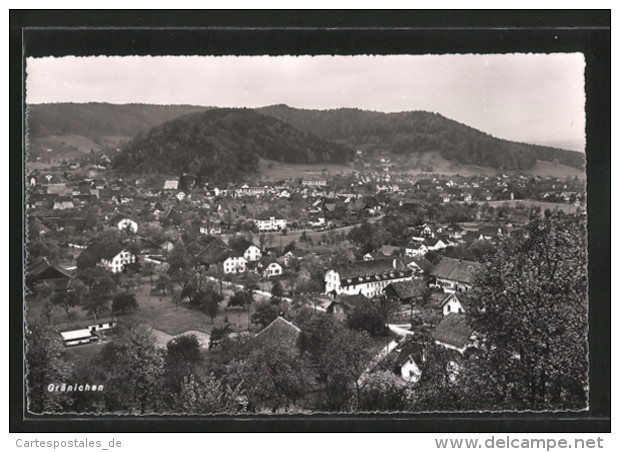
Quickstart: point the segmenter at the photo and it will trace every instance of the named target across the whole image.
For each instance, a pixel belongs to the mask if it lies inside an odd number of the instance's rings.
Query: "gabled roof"
[[[71,273],[66,269],[51,261],[44,256],[42,259],[32,266],[29,273],[33,276],[37,277],[37,279],[46,279],[67,278],[71,278]]]
[[[436,327],[432,334],[433,340],[459,348],[463,348],[470,338],[474,330],[467,324],[464,314],[452,313],[444,317]]]
[[[401,300],[407,300],[419,297],[421,297],[427,287],[422,280],[416,279],[418,280],[404,281],[394,282],[389,284],[384,290],[386,292],[391,291]]]
[[[430,271],[432,267],[432,263],[427,259],[423,256],[417,256],[412,258],[412,262],[413,262],[424,272],[428,272]]]
[[[471,284],[473,281],[476,273],[483,268],[483,264],[476,262],[456,259],[444,257],[435,267],[431,272],[431,276],[434,276],[438,278],[451,280],[454,281]]]
[[[361,276],[368,276],[395,271],[392,260],[388,259],[381,260],[359,261],[338,265],[333,268],[333,270],[339,273],[341,279],[346,278],[351,278]]]
[[[362,294],[352,295],[348,295],[340,294],[327,308],[327,312],[332,312],[335,305],[341,305],[346,313],[352,311],[358,307],[363,306],[369,303],[369,299]]]
[[[296,347],[298,339],[301,333],[301,329],[289,321],[280,316],[278,316],[275,320],[257,334],[254,339],[254,343],[261,343],[268,342],[291,348]]]
[[[245,239],[237,241],[234,241],[233,245],[231,248],[236,251],[242,254],[249,248],[252,246],[254,246],[258,248],[255,244]]]
[[[268,220],[272,217],[275,219],[285,219],[285,216],[282,215],[274,211],[266,211],[257,215],[256,218],[258,220]]]
[[[97,242],[92,242],[82,253],[82,255],[89,255],[93,257],[97,260],[105,259],[106,260],[110,260],[126,248],[121,244],[113,244]]]
[[[398,355],[395,360],[395,365],[401,367],[411,356],[417,364],[421,363],[424,348],[423,344],[417,343],[409,342],[404,344],[400,350]]]

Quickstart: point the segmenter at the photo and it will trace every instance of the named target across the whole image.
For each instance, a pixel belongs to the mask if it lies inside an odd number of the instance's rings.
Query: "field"
[[[144,280],[142,285],[132,291],[136,296],[139,306],[136,311],[125,315],[114,315],[112,320],[109,312],[101,316],[99,321],[95,321],[94,317],[77,308],[73,310],[75,317],[74,322],[69,322],[65,313],[62,309],[54,309],[51,318],[51,322],[56,331],[63,331],[82,328],[97,322],[114,320],[124,322],[135,321],[146,324],[153,329],[153,335],[157,346],[165,346],[166,342],[175,336],[186,333],[194,333],[204,345],[208,344],[210,332],[214,326],[223,326],[227,319],[232,331],[248,331],[248,318],[253,314],[255,305],[251,306],[249,313],[239,308],[227,308],[226,304],[232,292],[224,287],[223,294],[225,298],[220,304],[220,308],[216,317],[213,322],[205,313],[199,310],[190,308],[186,302],[176,306],[171,300],[170,295],[162,296],[152,294],[148,281]],[[93,355],[99,351],[103,344],[93,344],[73,347],[67,349],[67,356],[76,359],[83,359]],[[40,320],[42,312],[41,302],[27,301],[27,318],[29,323]],[[257,302],[266,298],[260,295],[255,295],[254,298]],[[252,324],[250,329],[255,330],[257,325]]]
[[[80,135],[52,135],[43,137],[34,137],[29,140],[29,150],[35,155],[49,156],[53,158],[65,158],[78,157],[93,150],[98,151],[102,150],[105,146],[116,147],[122,142],[127,141],[129,137],[115,136],[87,137]],[[51,151],[46,150],[51,149]]]
[[[564,211],[566,213],[576,213],[577,207],[573,205],[562,203],[556,203],[546,202],[531,200],[501,200],[497,201],[488,201],[488,204],[493,207],[498,207],[503,205],[507,205],[511,207],[523,206],[529,209],[531,207],[540,207],[542,213],[547,209],[553,210],[556,209]]]
[[[501,174],[501,170],[489,167],[485,167],[477,165],[465,165],[455,164],[443,158],[439,152],[424,152],[426,153],[415,154],[410,157],[409,164],[413,164],[417,166],[423,166],[430,165],[433,169],[432,173],[451,176],[458,175],[467,177],[472,176],[495,176]],[[584,171],[571,167],[551,162],[538,160],[536,164],[532,169],[521,171],[503,171],[507,174],[512,173],[522,175],[563,178],[576,176],[583,179],[586,175]],[[416,168],[412,168],[406,172],[412,175],[420,175],[429,174]]]
[[[274,180],[287,180],[293,178],[299,178],[311,175],[321,175],[325,172],[327,174],[349,173],[355,171],[354,167],[342,164],[327,163],[307,164],[301,164],[278,162],[264,159],[260,159],[259,166],[260,173],[264,178]]]

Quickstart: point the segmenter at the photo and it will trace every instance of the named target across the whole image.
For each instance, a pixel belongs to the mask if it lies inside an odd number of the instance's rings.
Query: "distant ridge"
[[[113,163],[116,168],[125,171],[156,172],[165,174],[184,172],[215,178],[234,178],[257,171],[260,158],[293,163],[311,163],[326,162],[343,163],[351,159],[353,151],[344,145],[322,139],[313,134],[301,131],[275,118],[261,114],[251,109],[211,109],[172,120],[137,135],[130,144],[117,155]]]
[[[584,167],[584,153],[500,139],[436,113],[417,111],[387,113],[348,108],[325,110],[308,110],[294,108],[281,104],[258,108],[262,113],[275,117],[296,127],[327,139],[338,141],[355,149],[366,149],[397,154],[404,154],[439,150],[444,158],[464,164],[474,164],[509,170],[528,169],[533,167],[537,160],[557,161],[565,165],[580,169]]]
[[[139,132],[181,116],[205,110],[211,107],[188,105],[121,104],[97,103],[55,103],[53,104],[34,104],[26,106],[28,132],[34,137],[42,137],[52,135],[80,135],[88,137],[115,136],[133,137]]]
[[[287,132],[292,140],[284,139],[273,142],[291,146],[290,157],[285,149],[271,151],[262,148],[266,145],[249,140],[244,146],[256,146],[256,156],[291,162],[342,162],[351,157],[351,150],[360,149],[373,152],[402,155],[438,151],[445,159],[462,164],[472,164],[506,170],[524,170],[532,168],[538,160],[555,162],[582,170],[585,162],[585,153],[546,146],[514,142],[500,139],[436,113],[421,111],[386,113],[349,108],[325,110],[309,110],[293,108],[281,104],[253,109],[264,116],[274,118],[290,127]],[[27,105],[27,128],[31,137],[75,135],[93,138],[108,136],[134,137],[162,124],[184,116],[207,111],[253,111],[249,109],[223,109],[212,107],[189,105],[116,104],[100,103],[56,103]],[[209,132],[217,137],[227,133],[216,128],[226,123],[211,123]],[[264,119],[253,123],[253,136],[262,137],[255,127],[259,124],[268,124]],[[307,144],[309,140],[316,143],[304,153],[298,148],[303,143]],[[256,168],[256,160],[252,156],[246,165]],[[152,165],[160,167],[157,171],[162,171],[170,165],[156,163]],[[273,131],[283,126],[272,127],[267,134],[274,140]],[[340,158],[332,150],[340,149]],[[239,142],[245,139],[238,137],[232,140]],[[292,129],[299,132],[294,139]]]

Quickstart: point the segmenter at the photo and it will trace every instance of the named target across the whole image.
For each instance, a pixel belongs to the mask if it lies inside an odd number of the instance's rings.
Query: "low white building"
[[[325,294],[336,295],[342,294],[353,295],[361,294],[369,298],[382,294],[383,289],[393,282],[411,280],[413,272],[409,269],[398,264],[396,259],[383,259],[379,260],[359,261],[347,264],[340,265],[330,269],[326,272],[325,279]]]
[[[259,231],[263,232],[274,231],[278,231],[286,229],[287,225],[287,220],[279,216],[272,214],[265,214],[256,218],[254,221]]]
[[[301,185],[310,186],[326,186],[327,182],[325,179],[319,176],[310,176],[303,178],[301,181]]]

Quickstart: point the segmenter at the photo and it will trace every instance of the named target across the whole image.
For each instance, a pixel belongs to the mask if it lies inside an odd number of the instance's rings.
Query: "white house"
[[[395,372],[404,380],[410,382],[416,382],[420,379],[422,372],[419,365],[423,363],[425,360],[423,345],[416,343],[404,344],[401,349],[397,350],[399,353],[394,363],[395,365]]]
[[[120,215],[115,215],[110,221],[111,224],[117,228],[122,231],[129,231],[136,234],[138,230],[138,226],[137,222],[126,216]]]
[[[408,243],[405,249],[405,255],[409,257],[414,257],[424,255],[428,252],[428,247],[424,243],[412,241]]]
[[[266,262],[263,264],[263,268],[262,272],[264,277],[269,278],[276,276],[282,275],[283,271],[282,267],[278,262],[274,261],[269,261],[271,262]]]
[[[383,259],[379,260],[360,261],[336,266],[327,271],[325,277],[325,294],[338,295],[343,293],[349,295],[354,295],[361,294],[369,298],[377,295],[381,295],[386,286],[393,282],[412,280],[412,274],[411,270],[397,263],[396,259]]]
[[[447,316],[451,313],[457,313],[461,314],[466,312],[465,311],[457,297],[455,293],[450,293],[442,300],[441,304],[442,308],[443,316]]]
[[[225,274],[236,273],[245,273],[246,269],[247,260],[242,256],[240,256],[235,253],[231,253],[223,260],[222,264],[223,270]]]
[[[287,224],[287,220],[274,214],[263,214],[258,217],[254,220],[257,227],[260,231],[278,231],[286,229]]]
[[[255,245],[251,242],[247,240],[243,239],[235,242],[232,246],[233,250],[239,255],[243,256],[247,262],[253,262],[257,261],[261,258],[262,254],[260,248]]]
[[[136,257],[122,245],[112,245],[95,242],[87,247],[80,256],[90,256],[100,265],[107,270],[113,273],[118,273],[122,272],[127,264],[136,263]]]

